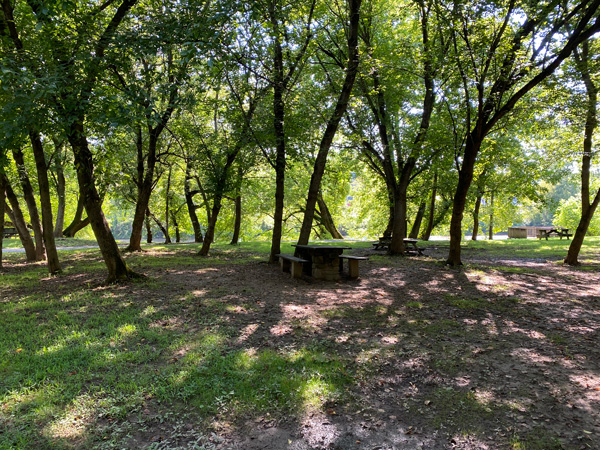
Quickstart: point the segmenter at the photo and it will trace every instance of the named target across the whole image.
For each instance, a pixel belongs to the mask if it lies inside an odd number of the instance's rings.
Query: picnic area
[[[464,252],[471,262],[459,271],[441,264],[449,241],[419,242],[426,254],[397,259],[373,248],[372,242],[344,242],[351,254],[365,256],[357,280],[344,274],[336,282],[308,276],[293,278],[276,264],[265,264],[268,243],[215,244],[211,258],[197,257],[198,244],[148,245],[142,253],[127,254],[127,263],[147,276],[128,284],[104,285],[104,268],[97,248],[60,251],[65,273],[59,277],[47,276],[43,263],[24,265],[21,253],[6,253],[0,294],[1,364],[0,447],[5,448],[69,449],[340,449],[406,448],[441,449],[529,449],[596,448],[600,431],[600,351],[598,346],[600,319],[600,239],[590,238],[582,250],[583,267],[563,266],[564,242],[558,239],[465,242]],[[292,255],[294,248],[288,242],[281,250]]]

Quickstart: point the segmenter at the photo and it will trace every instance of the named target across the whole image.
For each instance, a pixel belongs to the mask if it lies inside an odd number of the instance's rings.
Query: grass
[[[376,299],[363,298],[360,306],[341,305],[321,310],[317,316],[332,328],[328,337],[319,322],[311,323],[302,318],[290,318],[292,340],[281,339],[276,347],[267,338],[241,343],[242,330],[277,325],[269,322],[273,312],[260,317],[260,321],[244,322],[244,314],[262,314],[260,298],[269,294],[247,286],[214,285],[192,290],[173,285],[169,274],[190,273],[197,277],[239,265],[266,261],[270,243],[214,244],[210,258],[197,257],[198,244],[146,246],[143,254],[126,254],[130,266],[152,272],[156,275],[124,285],[102,286],[105,269],[97,250],[60,250],[65,272],[58,278],[48,277],[44,264],[23,265],[23,254],[5,253],[8,270],[0,274],[0,449],[138,448],[142,442],[146,448],[192,448],[191,441],[208,450],[217,444],[208,436],[234,423],[304,417],[331,409],[331,405],[348,404],[351,411],[361,401],[356,394],[365,386],[381,386],[386,368],[394,364],[407,364],[399,373],[411,387],[411,367],[426,366],[425,374],[451,380],[472,370],[476,363],[467,344],[483,338],[476,334],[473,317],[516,313],[521,301],[517,297],[465,295],[449,291],[436,296],[435,301],[400,296],[393,305],[377,303]],[[480,421],[493,425],[508,413],[503,406],[494,408],[473,392],[451,385],[425,388],[408,408],[429,426],[465,433],[481,433]],[[565,241],[516,241],[466,242],[467,251],[485,252],[494,255],[522,253],[528,257],[557,258],[565,249]],[[508,444],[517,449],[558,448],[554,436],[539,429],[528,433],[515,433]],[[496,271],[519,275],[528,271],[503,265],[477,268],[476,275],[484,277]],[[566,349],[571,337],[556,333],[548,335],[548,341]],[[440,307],[452,314],[444,318],[431,315]],[[169,429],[159,442],[152,441],[157,430]],[[586,249],[588,257],[600,241],[593,238]],[[370,242],[350,243],[353,248],[370,248]],[[294,252],[291,243],[283,243],[282,252]],[[410,268],[409,258],[392,264]]]

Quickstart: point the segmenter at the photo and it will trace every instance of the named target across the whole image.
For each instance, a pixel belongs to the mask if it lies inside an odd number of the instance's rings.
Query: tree
[[[594,154],[593,147],[593,139],[594,133],[598,126],[597,108],[598,102],[598,86],[595,76],[598,72],[598,40],[582,42],[580,50],[576,49],[574,55],[576,68],[584,84],[587,97],[586,108],[586,117],[584,129],[583,150],[581,164],[581,218],[574,234],[566,257],[564,262],[569,265],[578,265],[578,256],[586,234],[600,200],[600,189],[598,189],[592,201],[591,199],[590,178],[591,174],[590,170]]]
[[[347,63],[345,71],[345,77],[336,104],[323,133],[318,152],[315,160],[307,197],[303,221],[298,240],[298,244],[307,244],[310,236],[315,209],[328,154],[340,122],[346,111],[358,70],[359,60],[358,34],[360,19],[361,0],[348,0],[348,14],[349,24],[347,32]]]
[[[555,0],[531,3],[525,7],[512,0],[506,6],[484,2],[467,3],[459,2],[446,10],[447,22],[453,33],[453,56],[462,89],[461,123],[465,125],[461,156],[456,155],[459,177],[454,196],[450,233],[450,247],[446,264],[453,266],[461,265],[462,218],[478,155],[484,140],[514,108],[517,103],[534,88],[551,75],[576,47],[600,30],[600,20],[597,16],[600,0],[588,0],[572,4],[565,4]]]

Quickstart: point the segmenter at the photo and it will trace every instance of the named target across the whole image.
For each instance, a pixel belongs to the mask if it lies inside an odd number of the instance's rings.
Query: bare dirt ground
[[[274,266],[254,263],[224,267],[201,274],[181,272],[165,274],[172,289],[179,285],[188,289],[222,289],[221,302],[240,307],[226,318],[240,332],[234,345],[259,349],[301,346],[317,341],[329,345],[333,354],[344,359],[357,375],[356,384],[348,388],[352,401],[313,410],[300,417],[261,417],[232,424],[220,417],[214,418],[213,431],[223,440],[219,447],[234,449],[452,449],[600,449],[600,274],[597,267],[585,270],[566,267],[556,261],[525,259],[484,259],[475,253],[464,255],[469,264],[458,271],[440,264],[447,252],[445,248],[429,249],[427,257],[390,259],[372,250],[354,251],[372,257],[370,261],[361,262],[361,279],[335,282],[318,281],[308,278],[295,280]],[[248,302],[258,306],[248,311]]]
[[[372,258],[361,262],[361,278],[330,283],[309,278],[293,279],[276,266],[254,261],[241,264],[227,264],[227,253],[214,255],[220,264],[196,266],[157,265],[145,271],[149,278],[160,282],[150,288],[133,283],[119,288],[140,301],[166,302],[188,292],[209,293],[226,307],[221,318],[236,333],[227,345],[231,348],[252,351],[291,349],[314,345],[326,348],[354,376],[342,398],[292,416],[256,414],[242,417],[220,413],[203,424],[204,447],[193,447],[191,439],[169,446],[169,426],[161,423],[137,433],[128,448],[211,448],[239,450],[320,449],[356,450],[427,449],[600,449],[600,267],[569,268],[556,261],[518,258],[486,258],[482,252],[464,253],[465,266],[457,271],[441,264],[448,251],[442,244],[421,257],[392,258],[370,249],[352,251]],[[214,308],[199,301],[188,305],[169,323],[160,323],[164,327],[186,326],[187,334],[206,326],[195,321],[204,308]],[[78,276],[47,282],[45,289],[68,290],[68,283],[100,285],[102,281]],[[169,258],[168,252],[161,252],[155,258]]]

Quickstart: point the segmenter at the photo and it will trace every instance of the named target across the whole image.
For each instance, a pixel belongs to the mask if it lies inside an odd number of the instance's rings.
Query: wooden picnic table
[[[417,246],[418,239],[404,238],[404,242],[406,246],[411,246],[408,248],[406,248],[406,253],[409,254],[415,253],[419,255],[423,255],[423,249]],[[378,242],[373,243],[373,245],[375,250],[382,249],[388,249],[391,244],[392,237],[380,237]]]
[[[4,227],[3,234],[3,238],[7,238],[15,236],[18,236],[18,232],[17,232],[16,228],[12,227]]]
[[[567,228],[552,228],[554,229],[546,230],[538,230],[537,234],[537,238],[540,239],[545,238],[547,241],[549,236],[557,236],[561,238],[566,237],[568,241],[569,239],[572,235],[572,234],[568,232],[570,230]]]
[[[340,280],[340,257],[344,251],[352,248],[347,246],[319,245],[314,244],[300,245],[292,245],[297,249],[294,255],[308,261],[304,266],[304,273],[317,279],[330,280]]]

